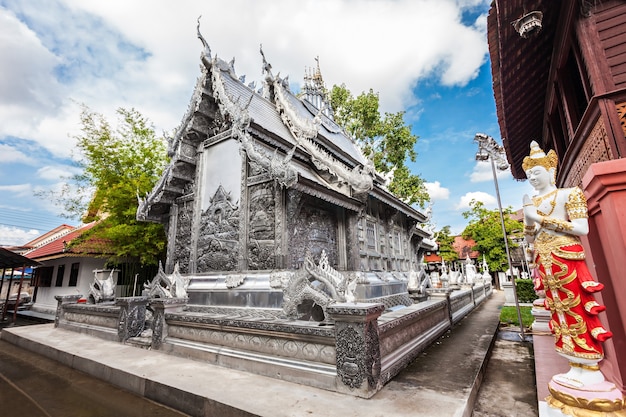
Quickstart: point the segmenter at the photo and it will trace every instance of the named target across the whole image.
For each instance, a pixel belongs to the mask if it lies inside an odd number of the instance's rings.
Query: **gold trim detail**
[[[569,193],[567,202],[565,203],[565,207],[570,220],[575,219],[584,218],[588,218],[587,200],[582,191],[579,187],[574,187]]]
[[[547,269],[551,264],[551,256],[552,252],[556,255],[565,259],[574,260],[584,260],[585,258],[584,251],[569,251],[561,248],[580,244],[580,240],[577,236],[567,235],[554,235],[541,231],[534,242],[534,247],[536,252],[540,257],[543,264]]]
[[[522,165],[522,169],[526,171],[537,166],[542,166],[548,171],[552,168],[556,168],[558,163],[558,157],[555,151],[551,149],[546,155],[534,142],[535,148],[531,147],[530,154],[523,159]],[[538,154],[544,154],[544,156],[537,157]]]
[[[543,216],[550,216],[553,212],[555,208],[556,204],[556,200],[558,195],[558,188],[542,196],[532,197],[534,207],[537,207],[537,213]],[[550,202],[549,200],[550,208],[549,213],[545,213],[539,210],[539,206],[547,199],[554,194],[554,196]]]
[[[595,281],[585,281],[580,285],[582,285],[584,289],[586,289],[590,287],[596,287],[600,285],[601,284]]]
[[[587,301],[589,302],[585,303],[584,308],[587,312],[591,314],[592,309],[601,305],[595,301]]]
[[[552,407],[560,409],[566,414],[578,417],[589,417],[606,416],[606,414],[597,414],[600,413],[612,413],[611,416],[626,416],[626,411],[624,408],[624,398],[613,401],[600,398],[590,400],[583,398],[577,398],[572,395],[557,391],[552,386],[548,386],[551,395],[546,398],[546,402]],[[564,411],[567,406],[576,408]]]
[[[535,224],[531,224],[533,225],[524,225],[524,233],[527,235],[531,235],[531,236],[535,235],[536,231],[536,227]]]
[[[596,364],[597,365],[590,365],[574,362],[569,362],[570,367],[579,368],[590,371],[598,371],[600,370],[600,366]]]
[[[551,217],[543,217],[541,222],[541,226],[549,230],[553,230],[557,232],[571,231],[573,228],[573,223]]]
[[[605,329],[601,327],[597,327],[591,330],[591,335],[596,339],[598,339],[598,337],[600,334],[604,334],[609,332]]]
[[[547,274],[540,272],[542,280],[547,290],[555,291],[566,296],[564,298],[558,297],[546,298],[545,302],[552,314],[566,315],[574,319],[574,323],[561,322],[551,319],[551,326],[555,339],[555,343],[561,341],[562,347],[555,346],[556,351],[571,356],[588,359],[603,359],[602,353],[589,346],[585,338],[580,336],[586,334],[588,329],[584,320],[580,315],[573,312],[572,309],[581,303],[580,296],[564,287],[577,279],[577,270],[570,272],[566,264],[553,258],[549,258],[551,263],[559,267],[560,271],[554,274]],[[575,346],[577,346],[588,352],[575,352]]]

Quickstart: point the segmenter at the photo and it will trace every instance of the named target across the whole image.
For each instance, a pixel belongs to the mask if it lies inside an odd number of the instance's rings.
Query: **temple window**
[[[375,251],[377,247],[376,242],[376,230],[375,225],[373,222],[367,221],[366,223],[367,245],[368,249],[374,250]]]
[[[394,250],[396,255],[401,255],[402,253],[401,235],[399,231],[395,231],[394,238]]]

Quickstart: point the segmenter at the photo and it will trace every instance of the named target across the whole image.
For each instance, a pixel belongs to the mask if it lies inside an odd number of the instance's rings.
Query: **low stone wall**
[[[107,340],[124,342],[131,337],[138,336],[144,329],[146,314],[146,309],[149,299],[145,297],[124,297],[116,299],[115,303],[89,304],[82,304],[76,303],[83,295],[73,295],[69,296],[56,296],[58,305],[55,317],[55,326],[102,338]]]
[[[470,312],[492,292],[491,285],[477,285],[456,290],[442,289],[431,292],[429,300],[385,312],[384,304],[368,303],[335,303],[327,307],[328,322],[300,321],[282,318],[279,309],[265,309],[254,315],[251,308],[220,308],[187,306],[188,299],[149,299],[145,297],[117,298],[115,305],[92,305],[76,304],[78,296],[58,297],[56,326],[112,340],[135,342],[140,338],[146,347],[223,366],[365,398],[369,398],[416,358],[427,347]],[[154,311],[150,326],[151,336],[138,337],[146,324],[146,308]]]
[[[450,328],[449,311],[449,306],[445,299],[438,299],[423,302],[404,309],[384,314],[378,321],[379,325],[379,334],[381,350],[381,380],[384,385],[407,366],[426,348]]]
[[[218,315],[196,312],[179,311],[164,314],[164,329],[161,342],[153,339],[153,346],[158,345],[159,350],[169,353],[192,358],[231,368],[327,389],[335,386],[335,335],[333,326],[321,326],[316,322],[300,322],[285,320],[262,319],[252,320],[238,317],[234,311],[231,316]]]
[[[474,304],[477,305],[481,303],[481,302],[485,300],[486,296],[485,286],[483,285],[478,285],[474,287],[473,286],[472,292],[473,290],[473,296]]]
[[[490,283],[479,283],[472,286],[467,285],[461,287],[461,289],[452,291],[450,295],[450,304],[452,321],[453,325],[457,323],[477,306],[485,300],[487,296],[492,294],[492,288]]]
[[[459,290],[453,291],[450,295],[450,303],[452,322],[454,324],[458,323],[461,319],[467,315],[475,306],[473,296],[473,292],[471,288],[466,288]]]

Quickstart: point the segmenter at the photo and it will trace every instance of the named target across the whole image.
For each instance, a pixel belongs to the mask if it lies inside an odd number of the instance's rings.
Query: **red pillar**
[[[588,202],[590,232],[583,240],[589,268],[597,280],[606,286],[597,300],[606,306],[606,313],[602,318],[609,330],[613,332],[614,337],[604,344],[605,352],[605,359],[601,364],[601,369],[607,379],[614,383],[622,392],[626,392],[626,237],[626,159],[618,159],[592,164],[583,178],[583,189]]]

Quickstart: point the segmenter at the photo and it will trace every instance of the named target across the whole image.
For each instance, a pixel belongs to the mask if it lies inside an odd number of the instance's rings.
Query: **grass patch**
[[[517,311],[514,306],[503,306],[501,309],[500,319],[500,323],[505,325],[512,326],[519,326]],[[531,327],[530,326],[534,320],[531,312],[532,307],[528,306],[520,306],[520,310],[523,324],[525,328]]]

